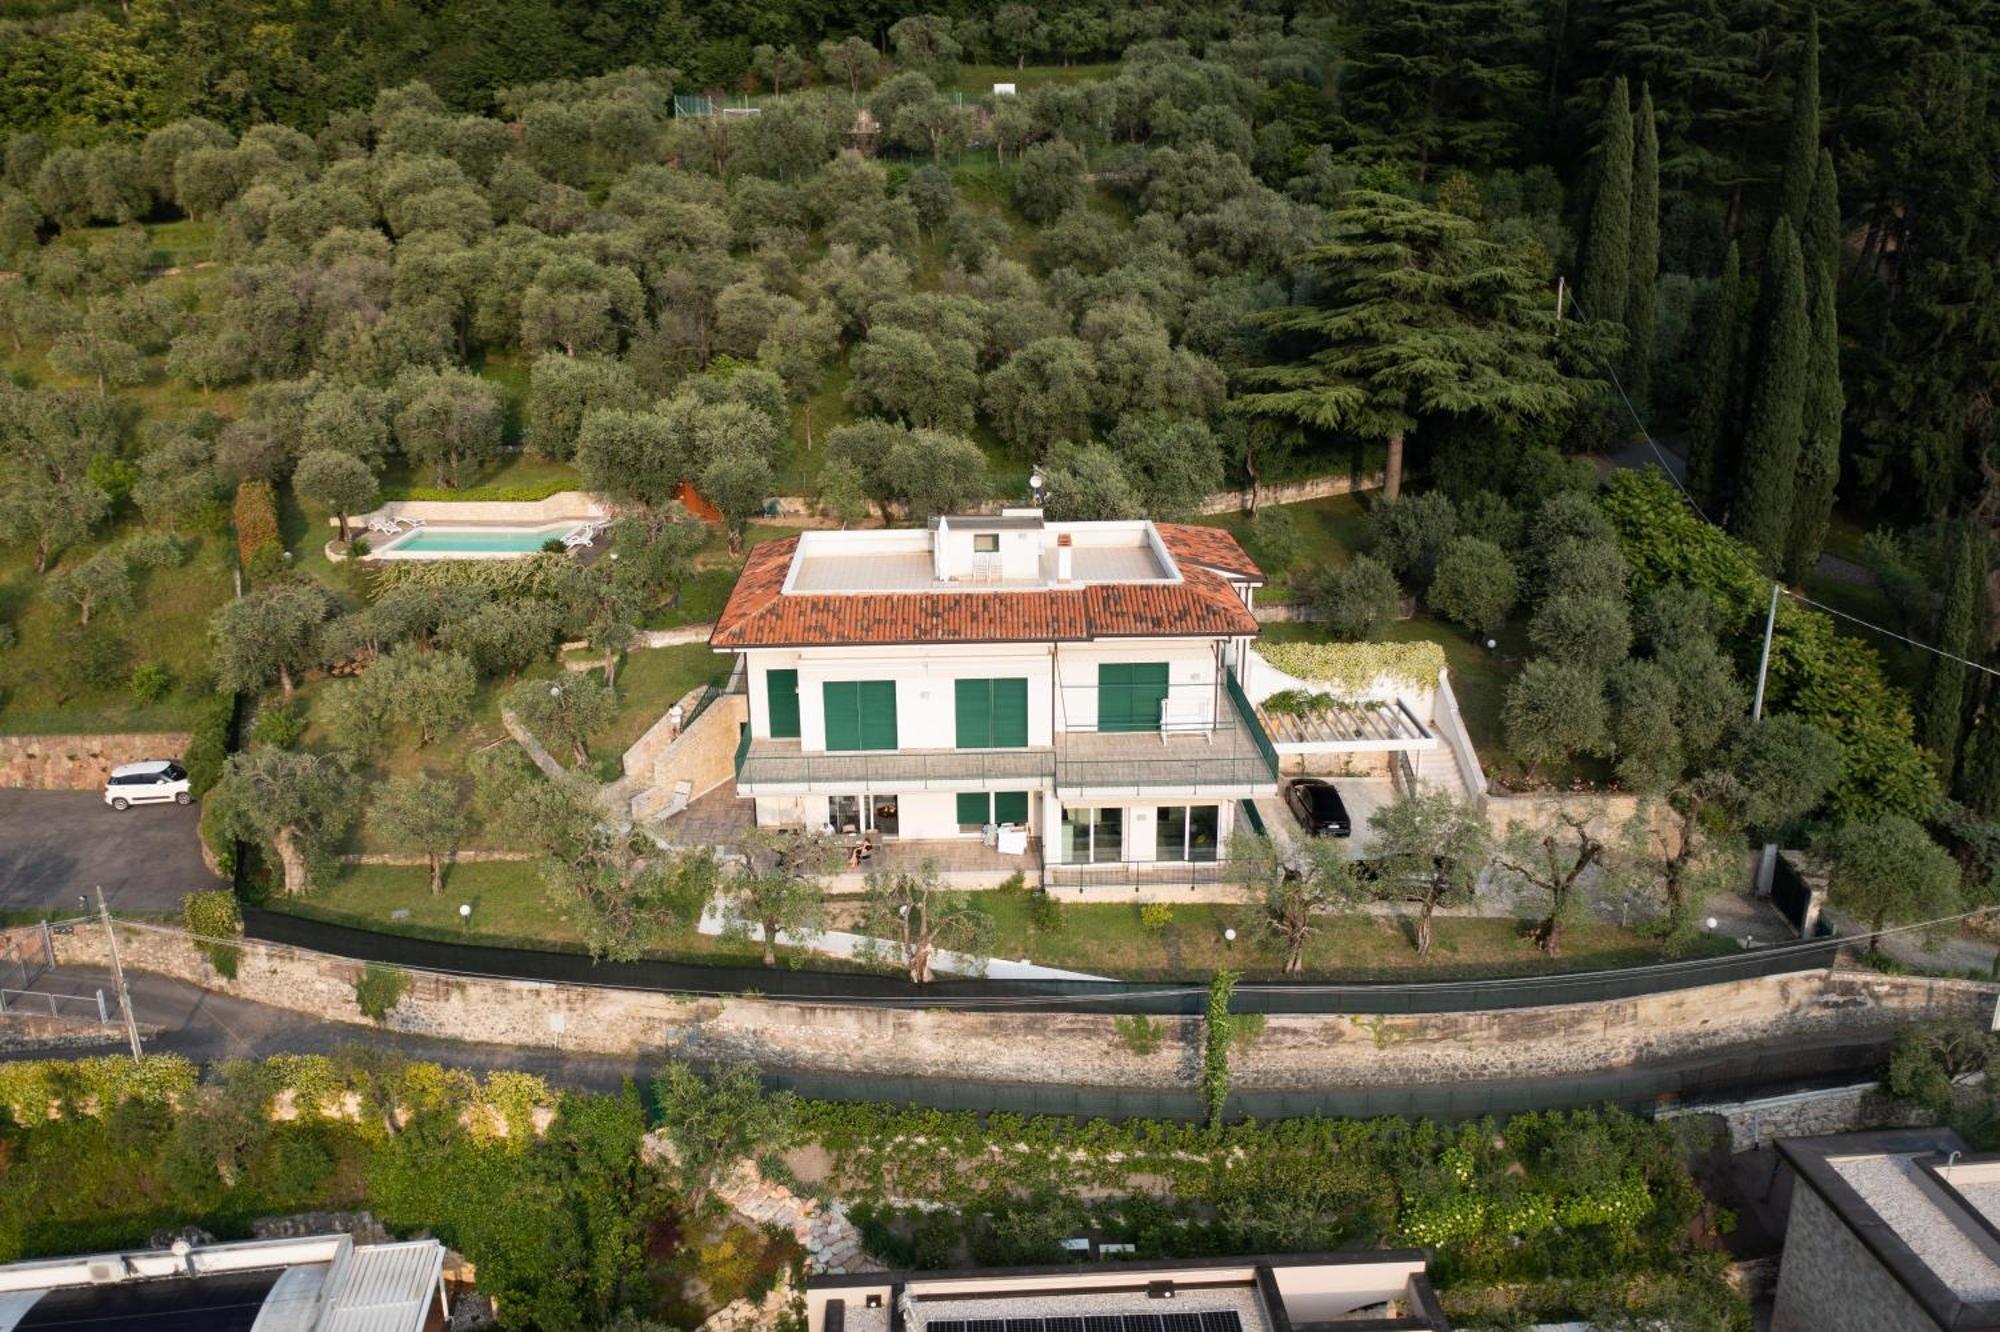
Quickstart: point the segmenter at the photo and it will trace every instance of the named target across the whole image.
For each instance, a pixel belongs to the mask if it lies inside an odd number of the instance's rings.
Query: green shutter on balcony
[[[766,671],[768,727],[771,738],[798,738],[801,732],[797,669]]]
[[[956,796],[956,806],[957,822],[962,825],[984,826],[989,816],[989,794],[984,792],[962,792]]]
[[[962,678],[955,681],[955,734],[957,748],[983,748],[992,745],[992,680]]]
[[[1100,663],[1098,678],[1098,730],[1106,732],[1150,731],[1158,728],[1168,688],[1168,663]]]
[[[858,683],[858,701],[860,740],[859,748],[870,750],[893,750],[898,748],[898,731],[896,709],[896,689],[894,681],[863,681]]]
[[[825,725],[825,749],[830,750],[892,750],[898,747],[895,682],[891,681],[829,681],[822,684]]]
[[[1011,792],[996,792],[993,796],[994,822],[1001,824],[1011,823],[1024,826],[1028,818],[1028,793],[1024,791]]]
[[[1023,747],[1027,746],[1027,682],[1025,678],[964,678],[954,681],[956,747],[962,748]]]
[[[858,694],[858,681],[829,681],[823,683],[823,697],[825,744],[827,750],[855,750],[861,748]]]
[[[1025,747],[1028,743],[1027,682],[1025,678],[1004,678],[992,680],[991,744],[996,747]]]

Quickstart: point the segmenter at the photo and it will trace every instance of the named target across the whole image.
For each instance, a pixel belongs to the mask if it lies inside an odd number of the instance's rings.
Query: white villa
[[[1251,610],[1263,575],[1229,533],[1217,528],[1141,521],[1059,522],[1030,509],[936,520],[928,529],[812,532],[756,546],[709,639],[713,650],[737,657],[729,695],[661,749],[636,745],[626,764],[636,819],[679,812],[685,840],[726,842],[726,823],[829,829],[851,845],[867,839],[873,869],[927,857],[960,883],[994,883],[1015,870],[1051,889],[1109,889],[1214,882],[1232,829],[1281,820],[1280,773],[1316,768],[1387,779],[1395,759],[1422,761],[1444,747],[1431,729],[1433,690],[1359,703],[1305,720],[1261,718],[1254,701],[1297,684],[1251,650],[1259,625]],[[1449,751],[1431,766],[1453,767]]]

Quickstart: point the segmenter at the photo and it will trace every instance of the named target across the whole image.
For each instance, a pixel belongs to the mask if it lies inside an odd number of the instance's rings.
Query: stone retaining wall
[[[1893,1097],[1879,1083],[1871,1082],[1842,1087],[1821,1089],[1747,1101],[1687,1104],[1662,1113],[1662,1117],[1714,1116],[1722,1120],[1729,1135],[1732,1154],[1763,1148],[1780,1138],[1825,1135],[1872,1129],[1920,1127],[1935,1124],[1937,1117],[1916,1104]]]
[[[187,731],[96,735],[0,735],[0,788],[59,790],[101,789],[112,768],[122,764],[151,759],[176,759],[182,757],[192,736]]]
[[[1108,1015],[870,1008],[746,998],[696,999],[658,993],[418,973],[387,1024],[394,1029],[435,1037],[629,1055],[737,1058],[798,1070],[1066,1085],[1184,1089],[1199,1063],[1200,1020],[1168,1017],[1162,1047],[1146,1057],[1130,1053]],[[1233,1059],[1236,1086],[1245,1090],[1442,1084],[1485,1079],[1561,1077],[1779,1042],[1877,1035],[1918,1017],[1987,1016],[2000,986],[1836,969],[1745,981],[1615,1001],[1501,1011],[1359,1016],[1272,1016],[1260,1036]],[[353,992],[361,963],[245,940],[237,979],[214,979],[187,936],[166,927],[119,924],[124,963],[267,1004],[338,1021],[360,1021]],[[105,964],[103,933],[88,930],[57,940],[62,963]],[[785,973],[773,972],[772,987],[782,991]]]

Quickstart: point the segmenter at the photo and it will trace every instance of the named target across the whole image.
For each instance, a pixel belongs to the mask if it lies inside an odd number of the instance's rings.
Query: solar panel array
[[[1234,1309],[1196,1313],[1188,1312],[1010,1318],[990,1318],[955,1320],[942,1319],[926,1321],[925,1332],[1244,1332],[1240,1316]]]

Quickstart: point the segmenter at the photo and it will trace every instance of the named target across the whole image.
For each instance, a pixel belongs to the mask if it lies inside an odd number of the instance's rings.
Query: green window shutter
[[[1000,824],[1010,823],[1021,825],[1027,823],[1028,811],[1028,792],[998,792],[993,794],[993,821]]]
[[[1149,731],[1158,728],[1168,687],[1168,663],[1100,663],[1098,686],[1099,730],[1109,732]]]
[[[983,827],[989,817],[989,795],[984,792],[961,792],[956,798],[957,822],[962,825],[978,825]]]
[[[957,679],[955,683],[956,746],[960,748],[982,748],[993,745],[991,705],[992,681],[984,679]]]
[[[860,742],[858,748],[872,750],[893,750],[898,748],[898,731],[896,709],[896,687],[894,681],[863,681],[857,683]]]
[[[1132,697],[1136,730],[1156,730],[1160,725],[1169,688],[1169,665],[1162,663],[1138,663],[1133,666]]]
[[[766,671],[768,728],[771,738],[798,738],[801,732],[797,669]]]
[[[862,748],[859,702],[859,683],[850,681],[829,681],[823,683],[823,703],[825,723],[825,748],[829,750],[853,750]]]
[[[1028,743],[1027,680],[1023,678],[1005,678],[992,681],[991,744],[997,747],[1025,747]]]

